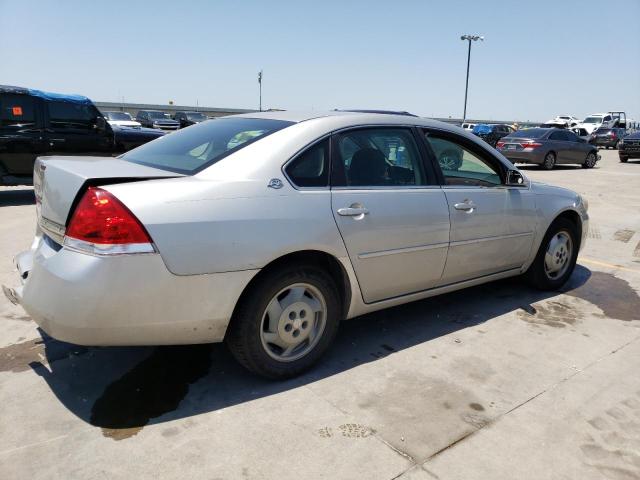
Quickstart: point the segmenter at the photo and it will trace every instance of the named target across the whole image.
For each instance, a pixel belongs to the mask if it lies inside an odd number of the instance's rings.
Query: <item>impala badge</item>
[[[279,189],[283,187],[283,183],[280,179],[276,178],[273,178],[269,181],[268,186],[270,188]]]

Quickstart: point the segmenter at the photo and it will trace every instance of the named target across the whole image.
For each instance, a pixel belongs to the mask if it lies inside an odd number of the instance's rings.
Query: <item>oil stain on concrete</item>
[[[206,375],[209,371],[211,363],[210,357],[211,345],[196,345],[194,346],[181,346],[157,347],[149,356],[120,378],[109,385],[94,404],[91,413],[90,424],[101,427],[104,436],[117,440],[121,440],[134,436],[152,419],[176,410],[188,392],[189,385]]]
[[[630,286],[628,282],[613,275],[608,273],[593,271],[587,282],[577,288],[569,290],[564,292],[565,294],[585,300],[595,305],[602,310],[606,317],[625,321],[640,320],[640,297],[636,291]]]
[[[564,303],[557,301],[549,301],[543,304],[538,304],[534,307],[530,306],[527,308],[522,307],[518,312],[519,317],[526,322],[536,325],[543,325],[556,328],[564,328],[575,324],[582,316],[581,312],[577,309]]]
[[[68,358],[72,355],[81,355],[87,352],[88,348],[80,346],[58,341],[44,335],[43,337],[22,342],[0,348],[0,372],[11,372],[16,373],[26,371],[32,369],[34,364],[41,364],[45,363],[50,364],[56,361]]]

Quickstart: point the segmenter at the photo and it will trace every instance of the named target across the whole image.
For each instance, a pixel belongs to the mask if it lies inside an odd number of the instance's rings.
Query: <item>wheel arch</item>
[[[351,301],[353,288],[347,272],[341,262],[333,255],[324,251],[316,250],[301,250],[282,255],[266,264],[251,280],[245,287],[238,299],[234,312],[244,299],[250,292],[258,281],[265,275],[275,269],[281,268],[292,265],[312,265],[317,266],[325,270],[331,277],[335,283],[340,297],[340,303],[342,309],[340,319],[346,318]]]
[[[567,219],[575,225],[576,229],[578,244],[578,250],[580,249],[582,238],[582,219],[580,215],[576,210],[570,209],[566,209],[555,216],[547,229],[558,219],[561,218]]]

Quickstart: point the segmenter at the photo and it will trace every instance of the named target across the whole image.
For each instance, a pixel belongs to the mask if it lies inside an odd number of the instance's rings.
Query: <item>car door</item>
[[[551,148],[556,154],[556,164],[567,163],[571,163],[571,160],[569,152],[569,146],[562,130],[557,129],[551,133],[548,138],[551,144]]]
[[[45,102],[47,115],[46,140],[46,146],[47,154],[78,155],[108,155],[113,149],[113,135],[112,130],[106,121],[103,129],[98,128],[98,118],[100,114],[92,104],[81,102],[62,100],[49,100]]]
[[[44,152],[44,139],[42,109],[42,101],[32,96],[23,94],[3,93],[0,97],[0,176],[5,173],[11,175],[20,176],[31,175],[36,157]]]
[[[531,251],[536,220],[534,197],[528,186],[512,187],[505,185],[506,167],[488,151],[465,138],[452,133],[426,129],[424,137],[431,153],[435,166],[441,175],[442,186],[448,205],[451,225],[450,240],[447,259],[440,286],[520,268],[529,257]],[[455,151],[459,159],[455,162],[450,162]]]
[[[344,130],[332,136],[332,169],[331,204],[334,218],[341,234],[357,277],[364,302],[370,303],[432,288],[439,282],[445,265],[449,238],[449,215],[446,199],[442,190],[437,184],[435,174],[431,166],[424,163],[424,150],[414,128],[385,126]]]
[[[562,133],[566,143],[567,144],[566,157],[573,163],[581,164],[585,161],[588,151],[590,151],[586,144],[581,141],[573,132],[569,131],[563,131]]]

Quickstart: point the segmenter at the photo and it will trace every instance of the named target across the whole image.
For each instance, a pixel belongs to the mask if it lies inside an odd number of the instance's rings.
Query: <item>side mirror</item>
[[[96,119],[95,128],[100,131],[106,130],[106,123],[107,123],[104,117],[97,117]]]
[[[524,177],[519,171],[515,170],[509,170],[507,173],[507,178],[506,185],[511,186],[525,186],[525,182]]]

